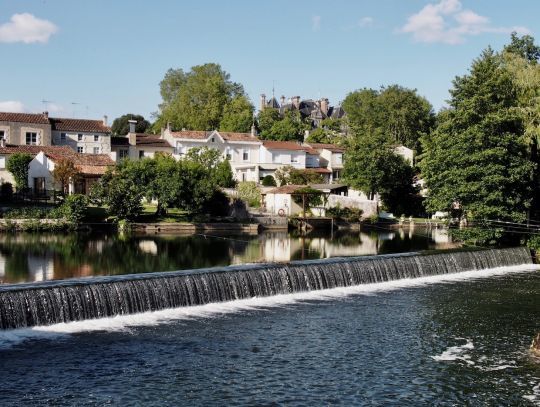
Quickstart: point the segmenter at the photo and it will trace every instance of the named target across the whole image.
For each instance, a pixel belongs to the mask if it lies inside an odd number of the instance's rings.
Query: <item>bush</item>
[[[262,180],[262,182],[261,182],[263,186],[268,187],[277,186],[275,178],[271,175],[266,175]]]
[[[75,223],[79,223],[86,215],[88,203],[88,200],[86,196],[79,194],[76,194],[67,196],[63,203],[59,208],[60,213],[63,214],[63,217],[70,221]]]
[[[245,182],[240,182],[237,187],[238,196],[245,202],[250,206],[255,207],[259,207],[261,198],[261,192],[259,188],[255,182],[251,181],[247,181]]]
[[[8,158],[6,166],[7,170],[12,173],[16,183],[17,189],[20,190],[24,189],[28,187],[28,166],[30,162],[33,159],[31,155],[23,153],[15,153]]]
[[[220,190],[216,190],[213,195],[212,198],[203,205],[203,213],[209,214],[213,216],[228,216],[230,211],[230,204],[229,199],[225,193]]]
[[[358,222],[362,219],[363,210],[356,208],[342,208],[339,206],[331,208],[326,211],[327,215],[350,222]]]

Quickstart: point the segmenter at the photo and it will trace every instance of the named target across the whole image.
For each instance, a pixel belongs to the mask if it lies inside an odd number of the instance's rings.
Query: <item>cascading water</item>
[[[188,271],[168,272],[77,280],[54,281],[41,283],[0,286],[0,329],[12,329],[128,314],[241,299],[375,283],[408,278],[412,278],[533,263],[527,248],[510,248],[510,249],[453,252],[430,254],[411,253],[392,255],[355,257],[293,262],[282,264],[266,264],[235,266]]]

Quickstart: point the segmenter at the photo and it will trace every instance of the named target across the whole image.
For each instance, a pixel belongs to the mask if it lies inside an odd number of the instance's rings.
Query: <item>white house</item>
[[[261,145],[261,141],[252,133],[223,132],[215,130],[213,131],[186,131],[186,130],[174,132],[168,128],[163,131],[162,138],[172,145],[174,149],[173,155],[177,158],[179,158],[186,154],[190,149],[197,147],[205,147],[218,149],[224,158],[229,160],[234,176],[237,181],[259,181],[259,149]]]
[[[309,148],[298,142],[288,141],[272,141],[268,140],[262,142],[259,154],[259,178],[261,179],[268,175],[274,176],[275,171],[279,168],[285,166],[291,166],[297,169],[306,169],[307,155],[307,151]]]
[[[173,147],[165,140],[156,135],[139,133],[130,133],[126,136],[118,137],[112,137],[111,142],[111,158],[117,162],[125,158],[136,160],[144,158],[153,158],[157,152],[169,154],[173,154]]]
[[[325,168],[329,171],[329,177],[328,182],[337,182],[341,177],[343,169],[343,165],[345,149],[334,144],[312,143],[305,144],[319,153],[319,166]]]

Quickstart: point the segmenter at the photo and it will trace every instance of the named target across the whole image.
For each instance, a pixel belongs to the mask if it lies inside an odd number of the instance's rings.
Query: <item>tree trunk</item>
[[[164,216],[167,214],[167,210],[166,209],[162,204],[162,203],[158,201],[157,207],[155,215],[159,217],[160,216]]]

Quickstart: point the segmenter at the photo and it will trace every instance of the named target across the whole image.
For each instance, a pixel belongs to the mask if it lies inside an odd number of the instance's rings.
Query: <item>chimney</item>
[[[285,105],[285,103],[286,99],[284,95],[282,95],[280,99],[281,105],[281,106]]]
[[[251,135],[252,137],[256,137],[257,134],[255,126],[255,123],[253,123],[251,127]]]
[[[136,144],[136,133],[132,132],[131,132],[127,134],[128,140],[129,145],[131,145],[135,146]]]
[[[169,133],[171,130],[171,124],[169,120],[167,123],[167,124],[166,128]]]
[[[266,96],[265,94],[261,94],[260,99],[260,111],[263,111],[266,106]]]
[[[309,130],[305,130],[304,133],[304,141],[305,143],[310,134],[310,131]]]
[[[49,116],[47,115],[49,114],[48,111],[44,111],[43,114],[44,117],[46,117],[44,118],[48,120]]]
[[[326,116],[328,115],[329,106],[329,102],[328,98],[322,98],[321,101],[320,108],[322,113]]]
[[[300,103],[300,96],[294,96],[290,99],[292,99],[292,103],[295,108],[298,109],[299,109]]]
[[[108,126],[108,117],[109,116],[105,115],[103,117],[103,124],[104,126]]]
[[[135,120],[128,120],[129,126],[129,133],[135,133],[136,131],[136,127],[137,121]]]

